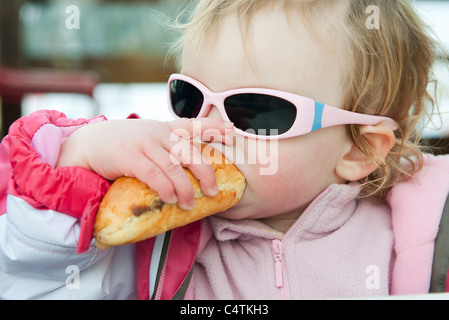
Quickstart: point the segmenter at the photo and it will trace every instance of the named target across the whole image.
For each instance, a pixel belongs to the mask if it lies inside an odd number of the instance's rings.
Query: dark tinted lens
[[[257,135],[273,135],[286,133],[292,126],[295,121],[297,113],[297,108],[292,103],[280,98],[272,96],[260,94],[240,94],[229,97],[225,100],[225,108],[229,118],[234,124],[238,128],[245,131],[250,130],[254,130]]]
[[[200,112],[204,99],[203,94],[194,86],[184,81],[180,80],[175,80],[170,83],[170,92],[171,106],[177,116],[184,118],[196,118]]]

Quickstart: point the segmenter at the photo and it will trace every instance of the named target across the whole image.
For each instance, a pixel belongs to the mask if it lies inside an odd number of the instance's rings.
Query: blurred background
[[[111,119],[122,119],[135,112],[144,118],[168,120],[172,118],[166,106],[165,82],[170,74],[177,71],[173,60],[165,60],[171,43],[176,39],[176,34],[165,25],[163,16],[175,18],[185,7],[189,0],[0,0],[0,89],[2,136],[6,133],[10,123],[19,117],[40,109],[55,109],[63,112],[72,118],[87,118],[101,114]],[[440,81],[439,92],[440,114],[433,116],[433,123],[426,126],[425,135],[435,143],[442,145],[449,150],[449,143],[446,139],[449,135],[449,75],[441,60],[449,58],[443,55],[434,68]],[[423,18],[435,30],[435,35],[446,47],[449,53],[449,0],[411,0],[416,6]]]
[[[103,113],[110,119],[125,118],[134,111],[144,118],[171,119],[166,106],[165,82],[170,74],[176,71],[174,60],[166,60],[168,49],[177,36],[167,25],[164,17],[175,18],[187,4],[187,0],[0,0],[0,91],[2,110],[2,136],[6,133],[10,123],[19,117],[39,109],[55,109],[63,112],[72,118],[87,118]]]

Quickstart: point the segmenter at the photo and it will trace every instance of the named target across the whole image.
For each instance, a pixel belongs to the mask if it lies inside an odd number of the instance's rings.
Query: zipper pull
[[[272,253],[274,258],[275,266],[275,286],[278,288],[282,288],[284,284],[283,277],[282,255],[282,243],[280,240],[276,239],[272,241]]]

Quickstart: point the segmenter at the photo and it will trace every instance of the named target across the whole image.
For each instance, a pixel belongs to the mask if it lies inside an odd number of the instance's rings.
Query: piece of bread
[[[188,169],[183,168],[193,184],[195,197],[195,208],[190,211],[183,210],[177,205],[169,205],[162,202],[157,193],[135,178],[121,177],[113,183],[100,204],[94,227],[94,233],[97,247],[101,249],[141,241],[156,236],[165,232],[188,224],[214,214],[225,211],[239,202],[246,188],[246,180],[242,173],[220,153],[211,147],[201,144],[202,156],[210,163],[215,171],[219,193],[214,197],[208,197],[203,194],[200,188],[199,182]]]

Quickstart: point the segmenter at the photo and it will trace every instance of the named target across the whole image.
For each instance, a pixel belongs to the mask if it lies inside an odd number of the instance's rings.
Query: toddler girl
[[[433,102],[426,90],[437,47],[426,32],[426,28],[407,0],[285,0],[271,1],[249,0],[199,0],[176,47],[180,54],[181,72],[169,78],[170,108],[178,119],[167,123],[136,119],[108,121],[103,117],[86,120],[71,120],[54,111],[38,112],[17,121],[1,144],[0,156],[2,176],[0,206],[0,294],[1,298],[172,299],[317,299],[428,293],[432,274],[434,248],[444,205],[449,189],[449,158],[423,155],[417,144],[417,124],[425,112],[427,102]],[[233,161],[246,177],[248,186],[240,203],[225,212],[141,243],[98,251],[92,238],[92,226],[99,202],[113,180],[125,175],[136,177],[158,191],[163,201],[189,209],[194,206],[193,190],[181,167],[188,167],[200,181],[203,192],[210,197],[217,193],[215,177],[210,166],[202,161],[198,149],[188,147],[192,138],[208,142]],[[259,158],[249,161],[262,145],[276,151],[268,157],[277,164],[269,174],[260,174],[267,164]],[[379,28],[369,28],[367,7],[378,8]],[[189,154],[172,153],[181,145]]]

